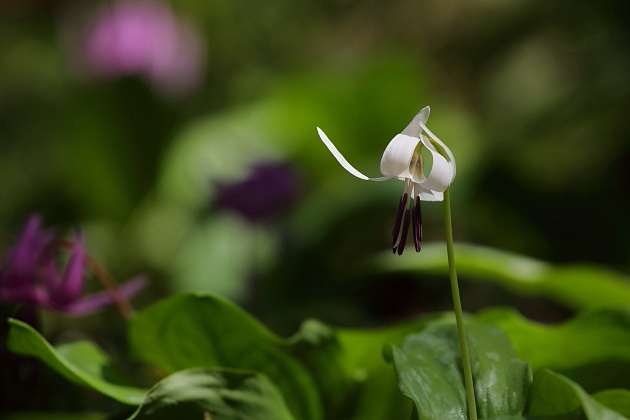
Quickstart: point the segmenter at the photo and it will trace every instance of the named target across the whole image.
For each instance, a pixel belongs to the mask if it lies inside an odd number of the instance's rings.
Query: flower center
[[[424,167],[425,159],[421,152],[423,146],[420,142],[416,148],[413,153],[409,166],[409,173],[418,181],[422,181],[426,179],[424,172]]]

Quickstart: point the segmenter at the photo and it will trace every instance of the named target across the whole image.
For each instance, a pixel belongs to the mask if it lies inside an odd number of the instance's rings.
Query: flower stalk
[[[421,252],[422,228],[422,220],[420,201],[444,201],[446,240],[450,280],[465,382],[469,420],[477,420],[476,404],[471,365],[464,327],[463,314],[457,278],[454,254],[449,188],[455,177],[456,171],[455,159],[449,148],[426,126],[430,110],[428,105],[418,113],[401,133],[395,136],[387,146],[382,156],[380,168],[383,177],[368,177],[353,167],[337,149],[321,129],[317,128],[320,138],[340,164],[350,173],[360,179],[372,181],[384,181],[394,178],[405,182],[393,231],[393,252],[401,255],[404,250],[410,223],[413,219],[412,227],[415,250]],[[431,169],[425,172],[422,153],[423,149],[432,156]]]
[[[468,411],[470,420],[477,420],[477,415],[475,393],[470,359],[464,325],[463,313],[458,283],[454,253],[453,234],[451,215],[450,194],[450,187],[444,191],[444,208],[445,230],[447,253],[449,269],[449,274],[457,328],[458,335],[462,360],[462,365],[464,376]]]

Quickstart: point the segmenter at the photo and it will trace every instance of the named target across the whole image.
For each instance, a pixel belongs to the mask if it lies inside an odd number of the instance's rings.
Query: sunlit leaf
[[[222,370],[200,369],[189,369],[172,374],[154,386],[148,393],[145,400],[138,409],[129,419],[148,420],[196,419],[239,420],[294,420],[281,394],[276,388],[264,375],[260,374]]]
[[[621,414],[626,417],[630,418],[630,390],[624,389],[610,389],[593,394],[593,396],[597,401]]]
[[[527,416],[539,416],[543,417],[562,416],[573,419],[579,419],[582,411],[588,420],[629,420],[625,417],[608,408],[586,393],[579,385],[560,374],[544,369],[537,373],[531,386],[530,391]]]
[[[278,337],[251,316],[232,304],[215,296],[197,293],[173,295],[137,313],[130,325],[129,336],[131,350],[134,356],[144,362],[158,367],[168,374],[181,370],[197,367],[223,367],[263,373],[277,386],[295,417],[306,420],[322,418],[322,405],[315,381],[305,366],[291,354],[288,342]]]
[[[455,244],[457,269],[460,276],[493,282],[513,291],[534,296],[548,297],[575,309],[628,306],[630,302],[630,278],[606,268],[579,264],[556,266],[525,256],[495,249],[462,243]],[[392,257],[391,253],[384,254],[371,263],[380,271],[424,272],[448,275],[448,263],[443,243],[428,243],[423,245],[422,258],[418,258],[410,253],[397,258]]]
[[[467,416],[466,394],[461,366],[461,355],[456,327],[452,324],[436,323],[430,325],[422,332],[408,336],[401,347],[393,346],[392,356],[401,391],[414,401],[420,420],[433,420],[446,418],[466,420]],[[495,418],[501,416],[519,416],[524,409],[528,386],[531,381],[531,372],[527,363],[518,359],[506,335],[497,327],[469,322],[466,326],[467,335],[470,351],[478,413],[480,418]]]
[[[384,327],[367,329],[338,329],[337,333],[344,353],[347,367],[360,382],[360,391],[357,395],[356,407],[353,419],[360,420],[379,420],[385,418],[407,418],[412,408],[412,402],[399,392],[395,373],[389,364],[383,359],[382,354],[383,347],[388,343],[400,345],[406,336],[422,330],[430,320],[441,317],[436,315],[429,316]]]
[[[123,403],[131,405],[137,405],[142,401],[146,390],[134,386],[113,364],[109,357],[93,343],[85,341],[80,341],[64,344],[56,348],[49,343],[35,330],[27,324],[14,319],[9,319],[10,326],[8,342],[8,348],[16,353],[37,358],[72,382],[79,385],[89,387]]]
[[[495,324],[506,332],[520,357],[529,361],[534,371],[544,368],[549,368],[567,375],[589,389],[600,389],[611,386],[617,381],[627,385],[627,378],[630,373],[630,328],[630,309],[605,309],[581,313],[567,322],[557,325],[545,325],[528,320],[512,309],[491,309],[477,315],[477,319]]]

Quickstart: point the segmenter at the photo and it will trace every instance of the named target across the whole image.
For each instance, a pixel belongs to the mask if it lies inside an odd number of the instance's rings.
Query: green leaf
[[[320,392],[326,418],[344,418],[344,411],[348,410],[357,392],[357,381],[351,370],[347,365],[343,349],[334,329],[314,320],[307,320],[301,327],[299,331],[290,341],[290,353],[305,365],[311,374]]]
[[[139,360],[158,367],[168,374],[181,370],[198,367],[222,367],[263,373],[279,388],[295,418],[307,420],[318,420],[322,418],[321,400],[314,380],[304,365],[291,354],[289,342],[276,336],[254,318],[229,302],[215,296],[198,293],[173,295],[137,313],[130,323],[129,338],[132,354]]]
[[[476,319],[496,325],[506,332],[520,357],[529,361],[534,372],[544,367],[566,374],[591,390],[626,384],[630,371],[630,309],[605,309],[580,313],[572,319],[559,325],[547,325],[531,322],[512,309],[491,309],[478,314]]]
[[[593,396],[597,401],[623,415],[630,418],[630,391],[626,389],[613,389],[597,392]]]
[[[535,375],[534,380],[531,386],[527,411],[527,415],[535,417],[565,416],[569,418],[580,418],[579,413],[583,412],[588,420],[628,420],[627,418],[607,407],[586,393],[579,385],[562,375],[549,370],[543,369]]]
[[[353,420],[380,420],[386,418],[407,418],[412,408],[412,402],[398,391],[396,375],[391,366],[384,361],[382,355],[383,346],[388,343],[400,345],[406,336],[423,329],[430,320],[440,317],[436,315],[399,323],[386,327],[367,329],[338,329],[337,334],[344,353],[346,366],[360,382],[360,389],[357,397]]]
[[[171,420],[178,418],[184,419],[249,420],[294,420],[281,394],[270,380],[261,374],[211,369],[191,369],[175,373],[162,380],[149,391],[144,402],[129,419]]]
[[[496,283],[507,289],[520,293],[550,298],[569,307],[577,309],[627,306],[630,301],[630,278],[605,268],[580,264],[556,266],[525,256],[495,249],[457,242],[455,246],[457,258],[457,269],[460,277],[469,277]],[[376,259],[376,268],[382,271],[397,271],[426,272],[448,275],[448,264],[443,243],[428,243],[423,245],[423,258],[413,258],[412,254],[393,257],[390,252]]]
[[[461,357],[456,327],[451,324],[433,323],[420,333],[409,335],[400,348],[393,346],[393,360],[401,391],[414,401],[420,420],[433,420],[446,418],[463,420],[467,419],[466,396],[461,367]],[[469,345],[479,418],[490,418],[520,415],[524,409],[527,390],[531,379],[531,372],[527,363],[519,360],[506,335],[498,327],[468,322],[466,326],[466,334]]]
[[[132,405],[139,405],[147,391],[134,386],[116,369],[111,360],[103,351],[91,342],[81,341],[65,344],[55,348],[49,343],[35,330],[26,323],[13,319],[9,319],[10,328],[7,343],[9,349],[16,353],[37,358],[75,384],[88,387],[117,400],[122,403]]]

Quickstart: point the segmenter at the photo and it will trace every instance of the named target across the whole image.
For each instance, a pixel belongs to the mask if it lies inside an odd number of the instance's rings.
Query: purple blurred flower
[[[151,0],[126,0],[105,3],[97,12],[91,24],[84,35],[82,51],[83,64],[88,72],[98,77],[111,78],[133,74],[143,76],[157,89],[168,94],[180,94],[189,92],[199,85],[201,80],[204,57],[201,38],[191,25],[177,18],[166,4]]]
[[[295,168],[284,162],[267,162],[253,165],[245,179],[233,182],[222,182],[218,181],[214,183],[216,190],[216,202],[217,207],[233,211],[252,223],[270,219],[277,215],[296,200],[299,189],[299,178]]]
[[[92,313],[113,302],[110,291],[105,291],[82,297],[88,259],[82,235],[77,232],[70,243],[70,255],[64,268],[59,267],[58,260],[59,240],[48,230],[42,229],[42,219],[35,214],[29,218],[17,243],[0,267],[0,300],[35,305],[72,315],[84,315]],[[137,278],[122,286],[119,291],[120,295],[127,298],[135,294],[145,286],[146,282],[144,278]]]

